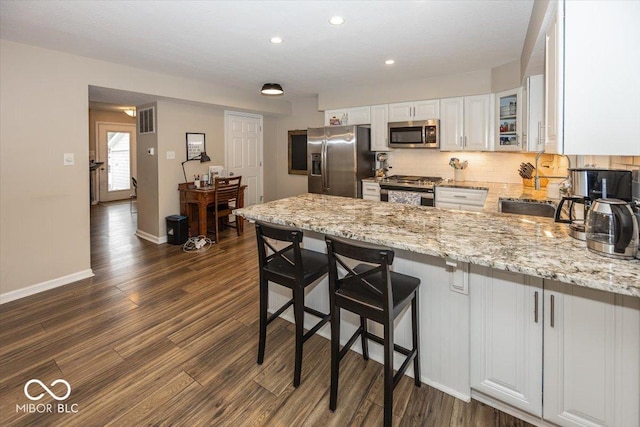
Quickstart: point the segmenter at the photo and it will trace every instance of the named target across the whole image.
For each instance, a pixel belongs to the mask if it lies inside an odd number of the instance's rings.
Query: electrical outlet
[[[175,159],[175,151],[167,151],[166,155],[166,159],[170,160]]]

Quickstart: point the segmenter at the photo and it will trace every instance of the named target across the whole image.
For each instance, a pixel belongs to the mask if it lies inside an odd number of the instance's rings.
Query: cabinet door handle
[[[463,138],[463,148],[466,147],[467,143],[467,139],[466,134]]]
[[[539,296],[537,290],[534,294],[534,322],[537,323],[538,323],[538,298]]]
[[[553,329],[555,322],[555,314],[554,316],[555,310],[555,300],[554,295],[551,295],[550,298],[550,325]]]

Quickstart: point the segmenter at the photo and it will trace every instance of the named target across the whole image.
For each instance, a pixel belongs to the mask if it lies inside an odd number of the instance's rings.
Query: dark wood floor
[[[306,343],[301,385],[297,390],[292,387],[293,353],[293,325],[278,319],[269,330],[265,364],[256,365],[258,300],[255,237],[251,225],[240,238],[232,231],[223,232],[221,242],[202,253],[185,253],[180,246],[151,244],[134,236],[136,217],[125,203],[91,207],[92,266],[95,277],[0,306],[0,426],[11,425],[102,425],[125,426],[149,425],[284,426],[370,426],[382,424],[382,368],[374,361],[365,362],[353,351],[342,362],[338,408],[334,414],[328,410],[329,369],[329,341],[316,335]],[[394,401],[394,425],[407,426],[526,426],[522,421],[477,402],[465,403],[425,385],[417,389],[407,376],[398,384]],[[73,391],[64,402],[57,402],[47,392],[38,402],[26,400],[23,386],[31,379],[38,379],[48,386],[59,377],[69,382]],[[15,406],[31,403],[38,404],[42,413],[26,413]],[[31,396],[44,392],[37,383],[29,387]],[[66,390],[60,383],[51,390],[60,397]],[[53,404],[53,413],[47,413],[46,404]]]

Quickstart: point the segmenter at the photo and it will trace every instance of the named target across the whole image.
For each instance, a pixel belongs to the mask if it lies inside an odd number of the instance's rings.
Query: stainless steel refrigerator
[[[362,179],[374,176],[375,158],[375,153],[370,151],[370,128],[360,126],[332,126],[320,128],[309,128],[307,132],[308,180],[308,192],[313,193],[362,198]]]

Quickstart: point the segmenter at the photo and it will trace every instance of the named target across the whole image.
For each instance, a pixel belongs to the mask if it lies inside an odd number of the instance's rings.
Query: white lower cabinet
[[[380,201],[380,186],[378,182],[368,181],[362,180],[362,198],[366,200]]]
[[[596,290],[545,280],[544,353],[544,399],[543,418],[556,424],[564,426],[640,426],[640,298],[632,298]]]
[[[551,423],[563,426],[640,426],[640,299],[547,280],[539,279],[516,273],[497,271],[490,268],[472,265],[470,276],[470,373],[471,387],[481,400],[500,403],[532,415],[542,424]]]
[[[482,189],[463,188],[455,187],[436,186],[435,191],[435,207],[440,208],[461,210],[481,212],[483,209],[485,201],[487,196],[488,190]]]
[[[472,265],[470,282],[471,315],[471,360],[470,375],[472,388],[505,403],[538,416],[542,416],[542,340],[543,336],[542,319],[542,296],[543,286],[542,279],[516,273],[496,270],[486,267]]]

